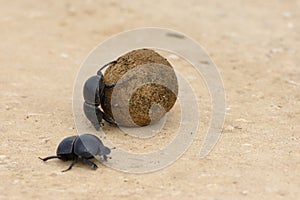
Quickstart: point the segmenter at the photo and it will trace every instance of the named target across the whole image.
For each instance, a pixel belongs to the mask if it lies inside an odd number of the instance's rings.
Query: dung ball
[[[130,127],[137,126],[145,126],[159,121],[166,113],[170,111],[176,101],[178,92],[178,87],[177,78],[174,70],[170,63],[163,57],[156,52],[150,49],[138,49],[127,53],[119,58],[107,68],[104,74],[104,80],[105,84],[116,84],[116,86],[112,88],[106,88],[105,93],[106,101],[103,110],[115,120],[118,125]]]

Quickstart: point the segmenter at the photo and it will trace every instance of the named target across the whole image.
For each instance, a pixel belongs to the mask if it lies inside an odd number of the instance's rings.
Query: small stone
[[[241,122],[250,123],[251,121],[241,118],[237,119],[234,121]]]
[[[70,5],[69,5],[67,9],[67,10],[70,16],[71,15],[75,15],[76,13],[76,8],[74,6]]]
[[[167,58],[170,59],[178,60],[180,58],[178,56],[174,54],[170,54],[170,56],[169,54]]]
[[[230,125],[227,126],[227,128],[226,126],[224,130],[227,131],[233,131],[234,130],[234,126]]]
[[[299,140],[300,140],[300,137],[291,137],[288,139],[296,141]]]
[[[294,23],[290,22],[287,24],[288,29],[289,28],[294,28]]]
[[[253,145],[248,143],[244,143],[244,144],[241,145],[243,146],[253,146]]]
[[[285,18],[289,18],[292,17],[292,13],[287,11],[284,12],[283,13],[282,11],[281,16]]]
[[[283,52],[283,48],[279,47],[275,47],[277,48],[272,48],[271,51],[273,53],[279,53]]]
[[[243,190],[241,193],[241,194],[246,195],[249,193],[247,190]]]
[[[61,52],[60,57],[64,58],[68,58],[69,56],[69,55],[65,53],[62,53]]]
[[[47,138],[46,138],[42,139],[43,144],[44,143],[46,143],[50,140]]]

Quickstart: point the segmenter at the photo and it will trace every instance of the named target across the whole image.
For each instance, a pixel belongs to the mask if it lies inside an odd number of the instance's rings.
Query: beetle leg
[[[103,160],[106,161],[108,160],[106,159],[112,159],[112,157],[111,156],[103,155],[101,156],[103,156]]]
[[[73,161],[72,159],[72,162],[69,167],[65,170],[61,171],[64,172],[65,172],[72,169],[72,168],[77,161],[78,159],[76,156]]]
[[[97,169],[98,167],[96,164],[89,160],[84,158],[82,158],[82,161],[90,166],[94,169]]]
[[[46,161],[50,159],[59,158],[60,160],[60,156],[50,156],[45,158],[37,157],[40,159],[44,161]]]
[[[102,121],[103,113],[97,106],[89,104],[85,102],[84,103],[84,107],[83,105],[84,113],[85,115],[88,119],[93,125],[97,131],[99,130],[101,126],[99,122],[101,122]]]
[[[105,88],[112,88],[116,86],[116,84],[105,84]]]
[[[107,104],[105,96],[105,94],[104,90],[100,93],[100,97],[101,105],[102,109],[106,108]]]
[[[105,121],[113,125],[118,125],[116,123],[110,116],[103,112],[103,116],[102,116]]]

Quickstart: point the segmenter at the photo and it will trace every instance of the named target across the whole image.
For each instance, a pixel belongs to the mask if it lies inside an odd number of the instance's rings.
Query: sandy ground
[[[57,1],[6,1],[1,0],[0,13],[0,64],[1,68],[0,79],[0,131],[1,135],[0,158],[0,199],[168,199],[300,199],[300,193],[300,57],[299,51],[300,43],[300,2],[295,0],[285,1],[240,1],[236,0],[218,1],[187,0],[183,1]],[[72,171],[65,173],[60,172],[69,164],[56,160],[44,163],[39,160],[38,156],[54,155],[57,144],[66,136],[76,134],[72,113],[72,92],[75,79],[81,64],[95,46],[113,34],[130,29],[144,26],[157,26],[175,29],[192,37],[205,47],[217,65],[223,78],[227,101],[227,111],[224,131],[214,150],[204,159],[198,159],[197,155],[204,136],[203,129],[193,144],[178,161],[169,167],[157,172],[139,175],[122,173],[100,164],[98,170],[94,171],[82,164],[76,165]],[[143,145],[143,141],[130,142],[131,138],[115,134],[116,140],[123,138],[122,142],[134,150]],[[204,117],[202,124],[207,126],[209,120]]]

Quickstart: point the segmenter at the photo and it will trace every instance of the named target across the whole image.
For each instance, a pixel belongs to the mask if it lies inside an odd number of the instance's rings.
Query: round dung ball
[[[111,116],[116,121],[118,125],[131,127],[134,126],[145,126],[157,122],[172,108],[176,101],[178,92],[178,87],[177,78],[174,70],[170,63],[163,57],[153,50],[149,49],[138,49],[127,53],[119,58],[107,68],[104,74],[104,80],[105,84],[116,84],[115,87],[105,89],[105,101],[104,112]]]

